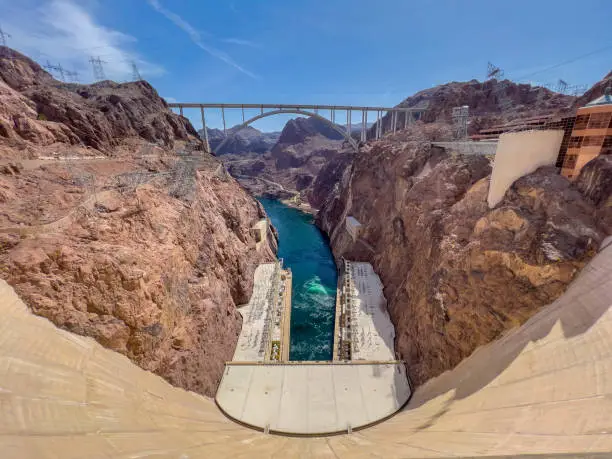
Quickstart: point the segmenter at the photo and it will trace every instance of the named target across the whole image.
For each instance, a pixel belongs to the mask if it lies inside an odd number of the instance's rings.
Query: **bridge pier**
[[[211,152],[210,147],[207,130],[205,117],[204,108],[200,107],[201,112],[201,116],[204,134],[205,146],[206,152],[209,153]]]
[[[361,139],[360,137],[361,142],[366,142],[367,138],[367,110],[362,110],[362,120]]]
[[[221,108],[222,112],[223,128],[225,137],[227,137],[226,125],[225,116],[225,111],[224,107]]]
[[[347,110],[347,135],[351,136],[352,130],[351,114],[351,110]]]

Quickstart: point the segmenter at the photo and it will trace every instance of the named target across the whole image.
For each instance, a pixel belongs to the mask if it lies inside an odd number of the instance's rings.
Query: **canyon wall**
[[[102,81],[89,85],[59,82],[32,60],[9,48],[0,47],[0,157],[35,158],[40,154],[39,148],[44,146],[44,153],[49,154],[69,150],[77,153],[80,148],[115,156],[120,153],[119,147],[129,138],[150,142],[168,148],[174,147],[176,141],[193,141],[199,143],[196,131],[186,118],[172,113],[165,102],[147,81],[128,82],[119,84],[111,81]]]
[[[455,366],[480,346],[497,338],[505,331],[523,323],[542,307],[559,297],[578,272],[593,255],[603,239],[612,229],[607,222],[609,210],[609,157],[591,166],[574,186],[553,168],[543,168],[516,181],[497,206],[490,210],[486,202],[491,166],[488,157],[452,155],[430,145],[430,141],[448,139],[449,126],[433,124],[415,126],[407,131],[364,146],[342,173],[340,182],[327,197],[317,219],[319,226],[329,234],[334,256],[371,262],[383,282],[391,316],[396,328],[396,350],[407,363],[409,374],[415,384],[419,384]],[[358,237],[353,239],[344,226],[347,215],[356,218],[362,225]]]
[[[54,80],[34,62],[12,51],[12,59],[0,58],[0,91],[9,95],[0,99],[0,277],[12,285],[33,313],[47,318],[59,327],[91,338],[180,387],[213,397],[227,360],[231,360],[242,322],[236,307],[250,300],[254,269],[259,263],[275,259],[276,239],[272,233],[258,250],[252,226],[266,216],[263,208],[230,177],[219,160],[201,151],[201,143],[188,120],[171,112],[147,82],[119,84],[104,81],[93,85],[68,85]]]

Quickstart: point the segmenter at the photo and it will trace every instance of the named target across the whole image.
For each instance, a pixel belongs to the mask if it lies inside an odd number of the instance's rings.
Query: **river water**
[[[283,204],[277,200],[259,199],[279,234],[279,248],[278,257],[284,259],[284,266],[290,268],[293,273],[290,360],[332,360],[333,335],[337,273],[335,263],[326,237],[314,224],[313,217]]]

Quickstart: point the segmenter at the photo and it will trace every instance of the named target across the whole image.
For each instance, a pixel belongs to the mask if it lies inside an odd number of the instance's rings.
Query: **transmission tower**
[[[556,89],[557,92],[565,94],[568,87],[568,83],[565,81],[559,78]]]
[[[61,81],[65,81],[65,73],[67,73],[60,64],[56,65],[51,65],[47,59],[47,64],[43,67],[46,69],[51,73],[56,72],[58,72]]]
[[[487,69],[487,79],[499,79],[503,78],[504,74],[503,70],[490,62],[488,62]]]
[[[7,38],[11,38],[11,35],[3,31],[1,27],[0,28],[0,44],[5,47],[7,46]]]
[[[455,126],[455,139],[465,139],[467,136],[467,129],[469,113],[469,106],[465,105],[458,107],[454,107],[452,110],[452,116],[453,122]]]
[[[138,81],[142,80],[142,78],[140,74],[137,66],[135,61],[131,61],[132,73],[132,77],[133,81]]]
[[[92,55],[89,60],[89,61],[92,65],[93,70],[94,80],[97,81],[105,80],[106,78],[103,67],[103,64],[107,62],[101,60],[99,56],[95,59]]]
[[[11,38],[11,35],[3,31],[1,27],[0,28],[0,45],[1,45],[6,48],[7,46],[7,38]],[[6,49],[7,57],[11,60],[13,56],[12,55],[10,51],[11,50]]]
[[[10,35],[2,30],[1,26],[0,28],[0,44],[5,47],[7,46],[7,38],[11,38],[11,35]]]

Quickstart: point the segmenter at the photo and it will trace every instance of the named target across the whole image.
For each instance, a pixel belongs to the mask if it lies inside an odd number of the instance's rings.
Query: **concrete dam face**
[[[157,376],[138,368],[123,356],[106,349],[90,339],[62,331],[43,318],[33,316],[8,285],[0,280],[0,455],[3,459],[58,458],[192,458],[325,458],[494,456],[540,454],[548,457],[563,453],[590,454],[612,451],[611,421],[612,405],[612,246],[606,247],[585,268],[563,296],[499,340],[479,349],[454,369],[417,388],[407,406],[390,419],[371,427],[327,437],[292,437],[268,434],[239,425],[225,417],[210,399],[173,387]]]

